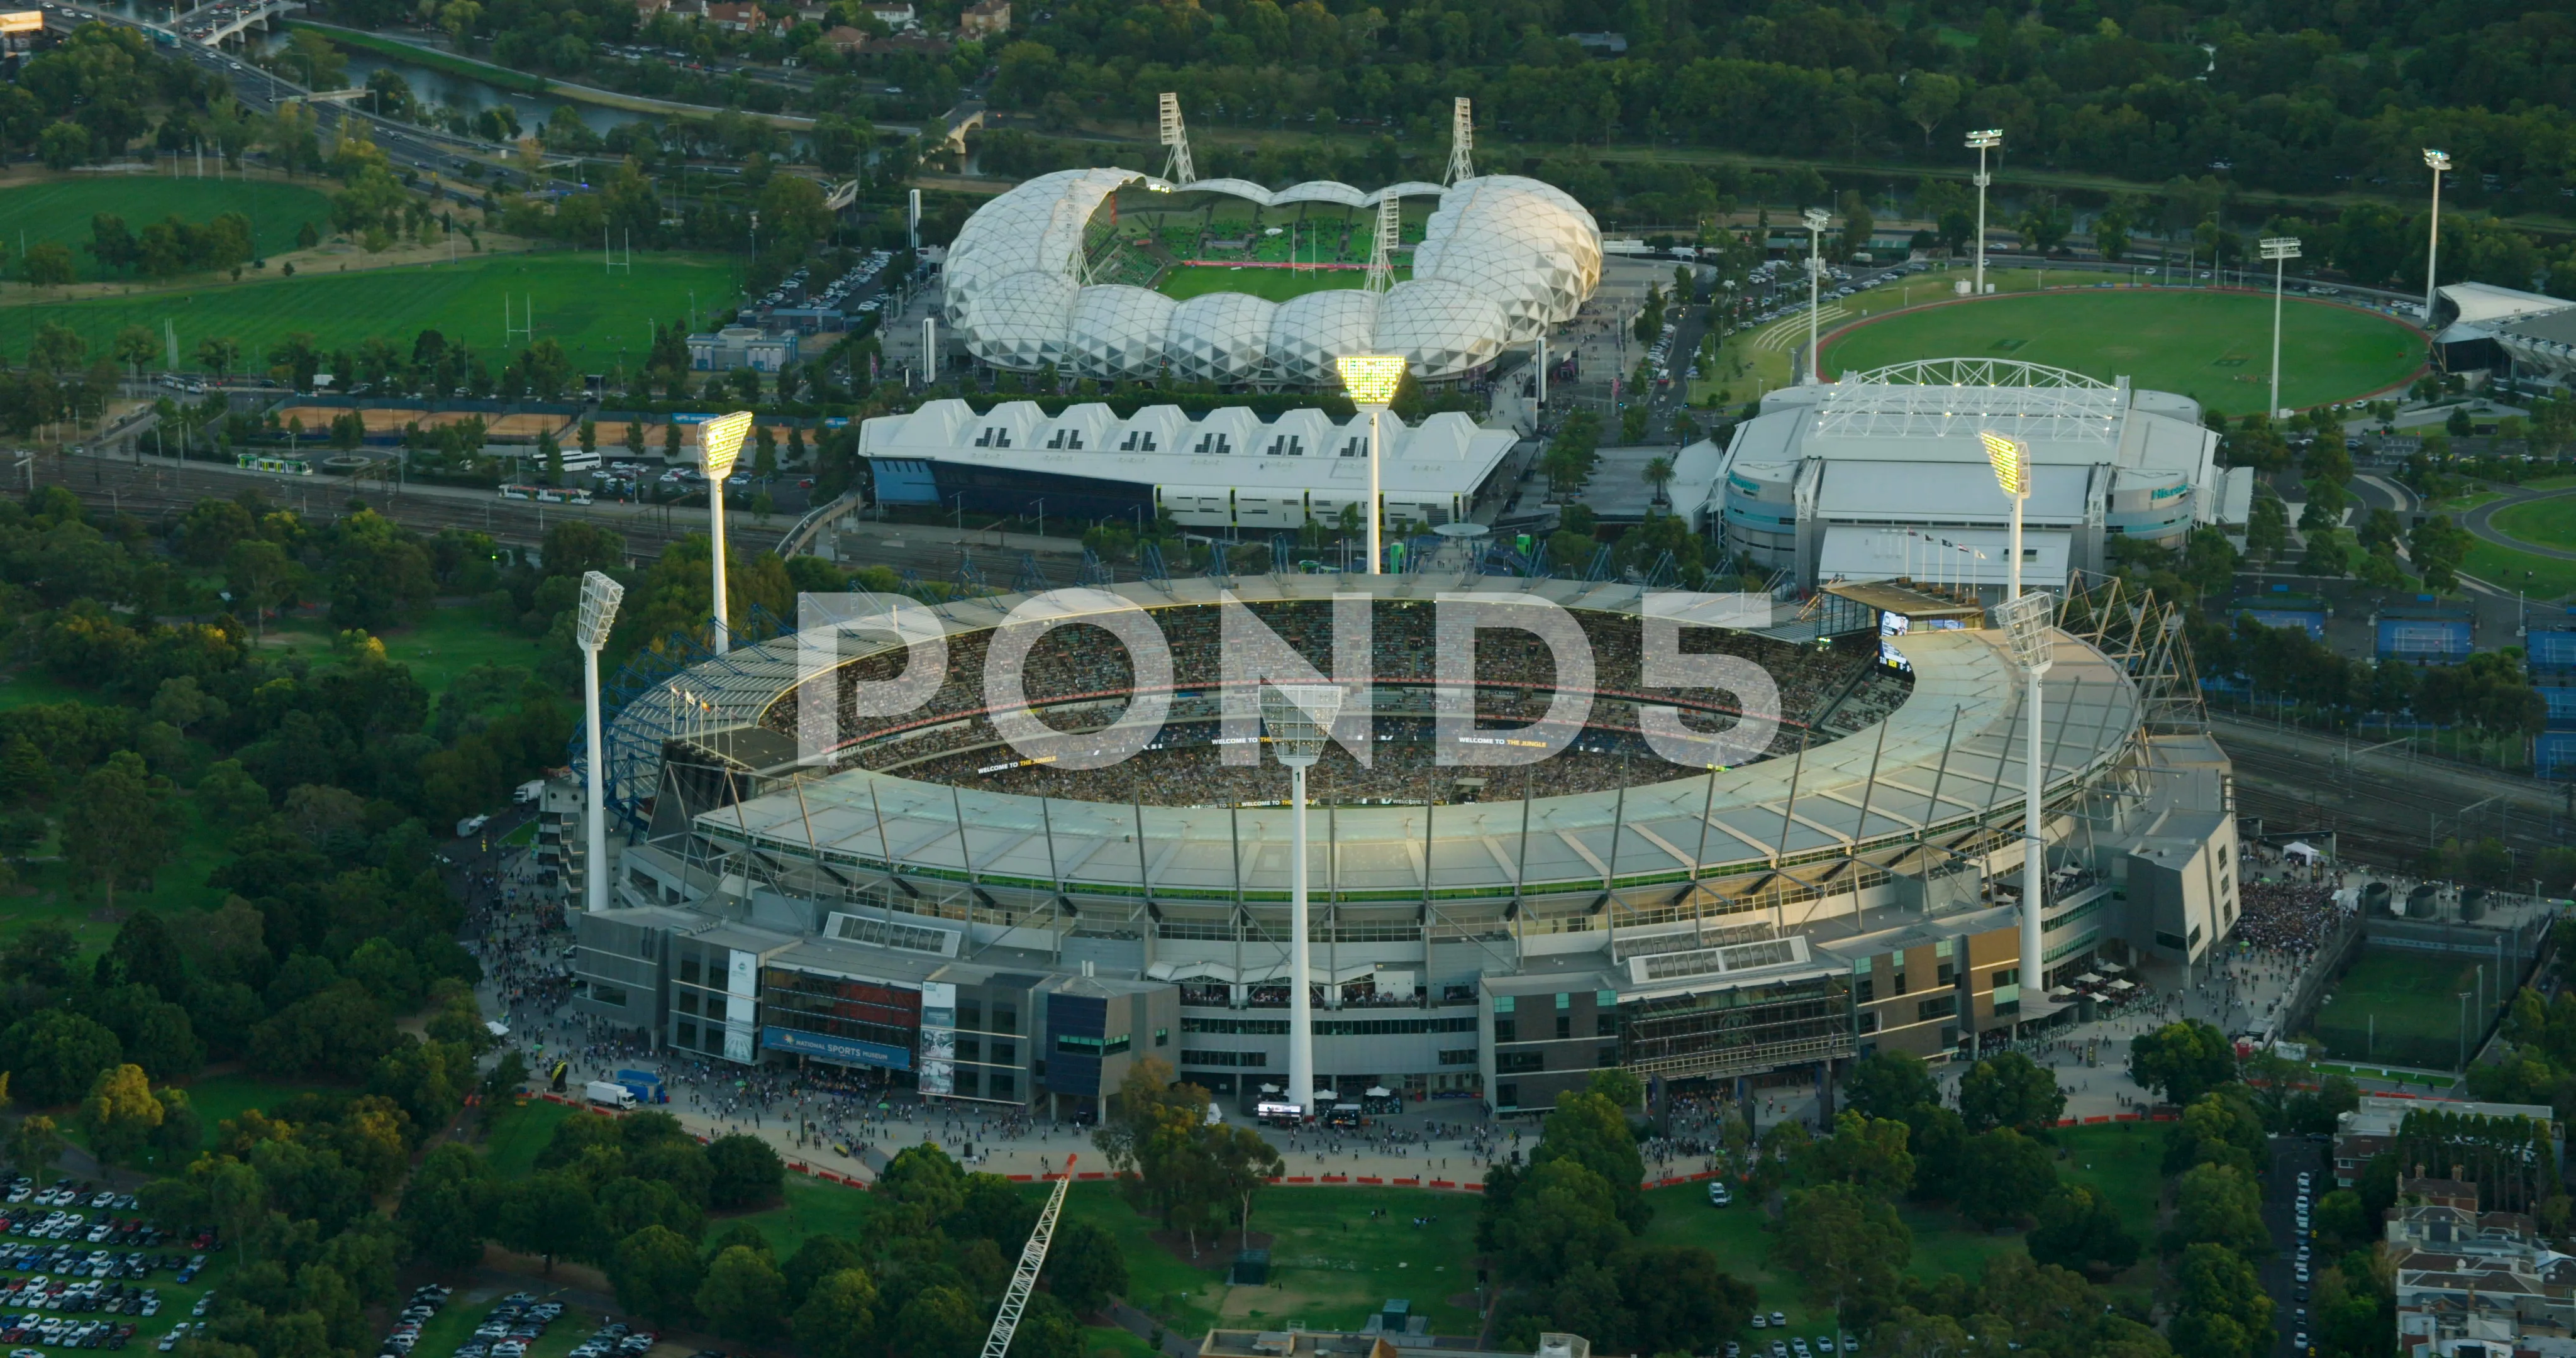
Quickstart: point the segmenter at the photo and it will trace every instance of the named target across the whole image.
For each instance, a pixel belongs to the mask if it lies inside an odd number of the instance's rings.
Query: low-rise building
[[[2399,1205],[2390,1211],[2383,1229],[2394,1281],[2398,1348],[2410,1358],[2502,1358],[2576,1351],[2576,1260],[2555,1252],[2542,1241],[2533,1219],[2523,1213],[2480,1210],[2477,1186],[2459,1179],[2401,1178]]]
[[[2542,1105],[2402,1098],[2382,1095],[2363,1095],[2354,1111],[2339,1114],[2334,1143],[2335,1174],[2339,1186],[2350,1187],[2356,1183],[2372,1158],[2395,1144],[2408,1114],[2420,1111],[2433,1111],[2462,1117],[2526,1119],[2544,1124],[2544,1141],[2563,1164],[2563,1132],[2550,1106]]]
[[[961,11],[958,29],[961,39],[975,39],[1005,33],[1011,28],[1011,6],[1008,0],[978,0]]]
[[[795,334],[770,334],[751,326],[729,326],[710,333],[693,333],[686,340],[693,370],[722,372],[747,367],[766,373],[775,373],[798,360],[799,340]]]

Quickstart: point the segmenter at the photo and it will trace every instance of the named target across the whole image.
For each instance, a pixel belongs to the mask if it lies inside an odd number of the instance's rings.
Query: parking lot
[[[8,1181],[0,1213],[0,1343],[10,1346],[11,1358],[75,1349],[119,1350],[147,1345],[167,1353],[203,1321],[214,1292],[200,1280],[219,1256],[211,1230],[166,1228],[145,1218],[135,1197],[81,1183],[39,1188],[31,1178],[19,1175]]]
[[[2266,1177],[2263,1213],[2278,1253],[2260,1268],[2260,1275],[2275,1304],[2275,1318],[2280,1334],[2277,1352],[2303,1356],[2315,1353],[2308,1313],[2313,1271],[2323,1262],[2315,1258],[2313,1211],[2316,1199],[2336,1187],[2319,1143],[2293,1135],[2272,1140],[2272,1170]]]

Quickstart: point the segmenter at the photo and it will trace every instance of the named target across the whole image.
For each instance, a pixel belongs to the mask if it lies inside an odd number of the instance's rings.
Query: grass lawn
[[[2423,1067],[2457,1067],[2463,1007],[2458,994],[2480,987],[2476,959],[2448,959],[2411,950],[2369,948],[2334,984],[2311,1025],[2330,1055],[2346,1058],[2376,1059]]]
[[[865,1238],[870,1220],[878,1210],[879,1200],[869,1192],[817,1181],[792,1171],[786,1176],[783,1206],[741,1216],[720,1218],[709,1222],[710,1237],[738,1221],[758,1228],[778,1259],[785,1261],[811,1236],[829,1234],[857,1241]]]
[[[2144,1240],[2152,1236],[2162,1184],[2161,1164],[2165,1139],[2161,1128],[2139,1123],[2112,1123],[2085,1127],[2058,1129],[2051,1135],[2068,1155],[2058,1166],[2061,1181],[2084,1184],[2105,1196],[2132,1233]]]
[[[237,1118],[250,1109],[271,1110],[308,1089],[247,1074],[231,1074],[203,1078],[185,1086],[192,1107],[203,1123],[202,1145],[211,1149],[217,1140],[220,1121]]]
[[[408,665],[415,676],[432,694],[440,693],[465,672],[479,665],[518,666],[534,673],[545,656],[541,642],[497,621],[477,600],[436,608],[416,626],[392,629],[378,638],[385,646],[388,659]],[[322,613],[269,620],[264,643],[268,648],[300,650],[318,660],[326,658],[337,632]],[[0,707],[9,703],[7,687],[0,687]]]
[[[2506,589],[2519,589],[2535,601],[2547,601],[2576,595],[2576,561],[2539,556],[2478,540],[2473,544],[2462,568],[2462,572]]]
[[[34,664],[0,675],[0,709],[78,701],[94,701],[95,695],[91,692],[62,682]]]
[[[201,820],[192,801],[181,801],[172,815],[179,821],[173,856],[156,874],[150,889],[124,888],[115,894],[115,919],[109,918],[105,896],[59,857],[29,862],[21,877],[21,889],[32,889],[32,894],[6,898],[0,909],[0,946],[33,923],[52,920],[72,928],[86,957],[104,950],[113,938],[117,919],[137,908],[148,908],[174,918],[174,927],[183,927],[186,914],[220,907],[224,893],[207,885],[208,875],[226,859],[230,830]],[[56,853],[58,845],[39,846],[38,855]]]
[[[1389,1297],[1406,1297],[1436,1335],[1476,1335],[1481,1324],[1473,1305],[1473,1231],[1478,1201],[1465,1195],[1399,1188],[1283,1187],[1268,1189],[1256,1200],[1252,1228],[1273,1235],[1269,1285],[1233,1287],[1224,1278],[1238,1247],[1237,1238],[1224,1233],[1202,1239],[1202,1256],[1193,1264],[1151,1238],[1157,1223],[1132,1211],[1107,1182],[1075,1185],[1068,1196],[1066,1217],[1090,1222],[1110,1232],[1128,1266],[1128,1299],[1180,1334],[1200,1333],[1216,1324],[1271,1330],[1294,1318],[1310,1328],[1355,1330]],[[1416,1215],[1439,1219],[1422,1229],[1409,1224]]]
[[[2576,495],[2566,495],[2517,504],[2494,515],[2492,522],[2499,531],[2526,543],[2562,549],[2576,548]]]
[[[1837,373],[1926,358],[2010,358],[2071,369],[2102,379],[2126,375],[2139,387],[2181,393],[2231,415],[2262,410],[2267,406],[2273,299],[2256,293],[2193,289],[2149,290],[2082,288],[1929,307],[1852,328],[1825,341],[1824,371]],[[2282,405],[2300,408],[2361,397],[2406,381],[2423,365],[2421,332],[2381,315],[2304,299],[2282,309]]]
[[[0,348],[24,353],[37,323],[51,321],[75,327],[97,353],[106,350],[120,328],[136,324],[160,336],[166,321],[175,328],[183,361],[208,337],[227,336],[240,342],[245,359],[256,359],[291,332],[310,332],[323,352],[355,347],[367,337],[388,338],[407,354],[418,331],[432,329],[485,353],[495,368],[529,342],[504,336],[503,302],[523,316],[533,303],[536,337],[556,339],[580,372],[603,372],[625,355],[637,359],[650,344],[652,323],[686,317],[693,297],[702,318],[737,295],[733,266],[720,257],[682,254],[653,255],[633,272],[604,275],[597,259],[577,251],[504,256],[465,256],[457,263],[302,275],[179,288],[157,293],[11,308],[0,320]]]
[[[521,1178],[533,1172],[535,1160],[549,1143],[558,1124],[571,1117],[582,1115],[581,1109],[533,1098],[523,1105],[497,1109],[489,1122],[489,1132],[481,1148],[497,1176],[504,1178]],[[532,1071],[532,1082],[542,1083],[545,1071]]]
[[[2503,493],[2495,491],[2478,491],[2427,502],[2424,506],[2427,510],[2457,514],[2466,512],[2503,498]]]
[[[1214,292],[1241,292],[1280,303],[1309,292],[1361,287],[1366,278],[1365,269],[1293,270],[1223,266],[1179,266],[1166,271],[1156,286],[1158,291],[1181,301]],[[1397,268],[1394,276],[1400,281],[1410,276],[1410,268]]]
[[[1108,1327],[1086,1327],[1083,1333],[1082,1350],[1085,1358],[1155,1358],[1154,1351],[1148,1347],[1143,1337],[1120,1328]]]
[[[133,233],[174,215],[192,224],[202,224],[225,212],[239,212],[251,220],[255,247],[261,257],[294,249],[299,229],[308,223],[326,235],[330,230],[329,202],[316,188],[270,181],[139,175],[128,176],[68,175],[0,190],[0,237],[14,253],[21,250],[21,243],[60,242],[72,248],[80,280],[123,279],[126,274],[102,270],[87,248],[94,214],[121,216]]]

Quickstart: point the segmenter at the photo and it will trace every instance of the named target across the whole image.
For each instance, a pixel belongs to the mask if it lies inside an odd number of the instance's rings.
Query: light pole
[[[2452,167],[2448,152],[2426,147],[2422,153],[2424,162],[2432,174],[2431,218],[2428,247],[2426,292],[2423,307],[2423,320],[2429,331],[2434,311],[2439,225],[2439,197],[2443,174]]]
[[[2468,1003],[2472,992],[2457,992],[2461,1005],[2459,1024],[2459,1064],[2464,1073],[2467,1069],[2466,1039],[2468,1032]]]
[[[753,417],[750,411],[736,411],[706,421],[700,425],[699,461],[709,483],[710,530],[713,596],[711,650],[720,656],[729,650],[729,625],[723,485],[736,463],[740,447],[750,428]]]
[[[1315,1080],[1312,1006],[1309,992],[1310,956],[1308,887],[1307,774],[1320,756],[1342,701],[1342,691],[1335,685],[1271,685],[1261,689],[1260,700],[1264,728],[1276,759],[1292,773],[1292,815],[1289,1092],[1298,1103],[1311,1106]]]
[[[1354,404],[1366,414],[1369,428],[1368,469],[1369,488],[1366,519],[1367,575],[1383,574],[1381,539],[1382,510],[1381,471],[1383,448],[1381,420],[1395,395],[1408,365],[1402,355],[1354,354],[1337,358],[1335,366]]]
[[[1982,297],[1985,291],[1985,242],[1986,192],[1992,180],[1987,167],[1987,152],[2000,146],[2004,135],[1999,128],[1969,132],[1965,145],[1979,152],[1979,168],[1972,181],[1977,189],[1977,213],[1973,294]]]
[[[1803,221],[1811,236],[1811,248],[1806,264],[1811,284],[1809,339],[1807,350],[1807,384],[1815,384],[1821,381],[1819,366],[1818,341],[1818,312],[1820,308],[1820,283],[1823,266],[1821,255],[1821,233],[1831,220],[1829,214],[1822,209],[1810,208],[1803,212]]]
[[[2046,631],[2052,602],[2045,591],[2021,594],[2022,530],[2023,510],[2030,491],[2029,449],[2022,441],[1989,431],[1980,431],[2001,488],[2012,502],[2008,595],[1991,611],[2016,665],[2023,671],[2027,711],[2023,899],[2020,923],[2021,986],[2045,998],[2046,988],[2042,917],[2044,855],[2041,837],[2045,771],[2042,762],[2042,678],[2052,664]]]
[[[2284,287],[2286,260],[2301,258],[2301,239],[2294,237],[2263,238],[2260,242],[2261,257],[2276,264],[2276,286],[2271,381],[2271,407],[2275,419],[2281,415],[2280,373],[2282,295]]]
[[[603,770],[605,756],[599,684],[599,655],[609,635],[624,589],[616,581],[599,571],[589,571],[583,578],[577,615],[576,638],[583,655],[587,751],[585,777],[585,911],[596,913],[607,909],[608,872],[605,857]]]

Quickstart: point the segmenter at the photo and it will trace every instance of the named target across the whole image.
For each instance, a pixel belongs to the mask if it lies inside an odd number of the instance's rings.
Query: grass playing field
[[[197,225],[226,212],[240,212],[251,220],[255,245],[262,256],[294,249],[299,229],[308,223],[326,234],[330,228],[328,199],[311,187],[266,181],[141,175],[118,177],[86,175],[56,178],[0,190],[0,240],[15,258],[23,258],[24,246],[51,240],[72,248],[81,280],[124,276],[103,272],[88,251],[93,215],[119,215],[134,232],[173,215]]]
[[[2464,1010],[2460,995],[2466,991],[2473,996],[2465,1013],[2472,1037],[2482,1022],[2474,997],[2481,989],[2478,962],[2408,949],[2367,949],[2336,982],[2311,1025],[2331,1056],[2434,1068],[2458,1068]],[[2494,987],[2491,977],[2486,988],[2491,995]]]
[[[390,339],[406,354],[421,329],[434,329],[499,361],[530,341],[504,334],[504,298],[516,320],[533,307],[535,336],[560,342],[579,372],[605,372],[622,357],[639,360],[650,346],[652,323],[685,320],[693,302],[702,323],[737,295],[733,265],[720,257],[672,254],[639,259],[635,271],[604,275],[598,258],[578,252],[548,253],[464,257],[456,263],[259,278],[254,281],[178,288],[164,292],[8,308],[0,317],[0,349],[23,354],[41,321],[71,325],[89,341],[93,353],[105,351],[122,326],[139,326],[161,336],[166,321],[175,330],[184,364],[203,338],[226,335],[240,342],[245,360],[262,367],[269,346],[296,331],[310,332],[325,353],[375,337]]]
[[[2576,548],[2576,494],[2566,494],[2520,504],[2497,512],[2492,521],[2496,529],[2525,543],[2565,549]]]
[[[1182,300],[1213,292],[1239,292],[1279,302],[1314,291],[1361,287],[1367,272],[1358,269],[1292,270],[1222,266],[1177,266],[1167,271],[1155,287],[1164,294]],[[1398,268],[1394,276],[1400,281],[1410,276],[1410,268]]]
[[[2139,387],[2184,394],[2230,415],[2263,410],[2268,403],[2273,299],[2256,294],[2199,289],[2070,289],[1925,307],[1878,319],[1825,338],[1824,372],[1838,373],[1927,358],[2009,358],[2071,369],[2105,380],[2125,374]],[[2424,342],[2418,331],[2375,313],[2320,302],[2289,301],[2282,311],[2282,405],[2301,408],[2362,397],[2407,381],[2423,364]]]

